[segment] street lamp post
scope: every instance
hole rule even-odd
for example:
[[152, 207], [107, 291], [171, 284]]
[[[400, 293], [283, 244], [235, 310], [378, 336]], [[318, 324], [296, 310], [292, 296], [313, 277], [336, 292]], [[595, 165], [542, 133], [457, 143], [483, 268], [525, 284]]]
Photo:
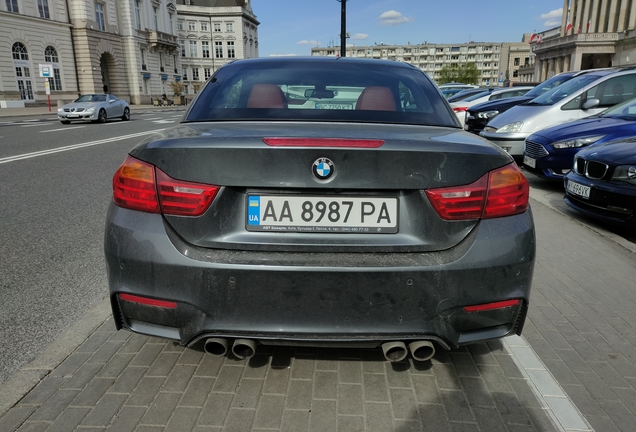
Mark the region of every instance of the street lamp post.
[[338, 0], [341, 4], [341, 20], [340, 43], [340, 56], [345, 58], [346, 54], [346, 4], [347, 0]]

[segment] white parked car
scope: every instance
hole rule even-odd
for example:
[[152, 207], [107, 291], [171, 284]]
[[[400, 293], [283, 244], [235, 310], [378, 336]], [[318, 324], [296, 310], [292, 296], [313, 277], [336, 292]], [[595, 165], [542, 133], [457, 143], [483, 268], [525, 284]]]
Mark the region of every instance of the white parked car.
[[72, 121], [87, 121], [104, 123], [110, 118], [120, 118], [125, 121], [130, 120], [130, 110], [127, 102], [111, 94], [86, 94], [81, 96], [71, 103], [65, 105], [58, 109], [58, 118], [62, 124], [68, 124]]

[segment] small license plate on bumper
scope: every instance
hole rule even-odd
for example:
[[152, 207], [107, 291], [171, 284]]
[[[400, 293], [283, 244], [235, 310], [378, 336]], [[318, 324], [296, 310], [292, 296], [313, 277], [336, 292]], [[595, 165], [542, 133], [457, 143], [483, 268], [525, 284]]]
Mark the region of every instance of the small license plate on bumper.
[[283, 195], [248, 195], [247, 199], [246, 230], [252, 231], [304, 232], [327, 233], [360, 233], [364, 234], [393, 233], [398, 233], [398, 197], [379, 197], [305, 196]]
[[523, 160], [523, 164], [528, 166], [532, 168], [536, 168], [536, 161], [535, 159], [528, 156], [524, 155]]
[[566, 187], [567, 191], [574, 195], [584, 198], [589, 199], [590, 193], [591, 188], [587, 186], [568, 180]]

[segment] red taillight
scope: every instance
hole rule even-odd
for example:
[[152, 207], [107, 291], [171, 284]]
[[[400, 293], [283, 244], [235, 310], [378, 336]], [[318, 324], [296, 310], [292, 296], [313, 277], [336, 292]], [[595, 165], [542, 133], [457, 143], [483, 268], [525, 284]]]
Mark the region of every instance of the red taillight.
[[156, 192], [154, 166], [147, 163], [128, 156], [124, 162], [114, 175], [113, 180], [113, 197], [115, 204], [121, 207], [153, 213], [160, 213], [160, 208]]
[[468, 107], [453, 107], [453, 111], [456, 112], [463, 112], [467, 111]]
[[205, 212], [214, 198], [219, 189], [218, 186], [203, 184], [186, 182], [173, 179], [156, 167], [156, 173], [161, 210], [163, 214], [171, 215], [194, 216], [199, 216]]
[[123, 293], [119, 294], [120, 300], [151, 306], [159, 307], [169, 309], [175, 309], [178, 303], [171, 301], [160, 300], [134, 295]]
[[384, 144], [384, 140], [362, 139], [352, 139], [330, 138], [275, 138], [263, 138], [263, 142], [270, 146], [284, 146], [307, 147], [336, 147], [359, 148], [378, 148]]
[[205, 212], [219, 190], [219, 186], [187, 182], [173, 179], [153, 165], [128, 156], [113, 178], [113, 197], [115, 204], [121, 207], [153, 213], [162, 213], [168, 215], [199, 216]]
[[466, 306], [463, 309], [467, 312], [476, 312], [485, 311], [504, 308], [518, 305], [520, 301], [517, 299], [512, 299], [514, 300], [509, 300], [491, 303], [478, 305]]
[[514, 215], [524, 212], [528, 208], [529, 192], [529, 186], [527, 181], [514, 163], [493, 171], [483, 176], [473, 183], [468, 185], [448, 188], [428, 189], [426, 193], [433, 206], [441, 218], [447, 220], [463, 220], [485, 218], [491, 218]]

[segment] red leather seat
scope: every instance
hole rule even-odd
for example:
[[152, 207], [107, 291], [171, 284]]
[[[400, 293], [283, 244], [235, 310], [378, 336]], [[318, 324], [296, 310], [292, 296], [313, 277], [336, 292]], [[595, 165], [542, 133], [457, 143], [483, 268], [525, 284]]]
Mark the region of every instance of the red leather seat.
[[365, 88], [358, 98], [356, 105], [356, 110], [369, 110], [392, 111], [396, 111], [395, 100], [391, 91], [389, 88], [380, 86], [372, 86]]
[[271, 84], [255, 84], [250, 93], [247, 104], [247, 108], [287, 108], [287, 101], [281, 89], [277, 85]]

